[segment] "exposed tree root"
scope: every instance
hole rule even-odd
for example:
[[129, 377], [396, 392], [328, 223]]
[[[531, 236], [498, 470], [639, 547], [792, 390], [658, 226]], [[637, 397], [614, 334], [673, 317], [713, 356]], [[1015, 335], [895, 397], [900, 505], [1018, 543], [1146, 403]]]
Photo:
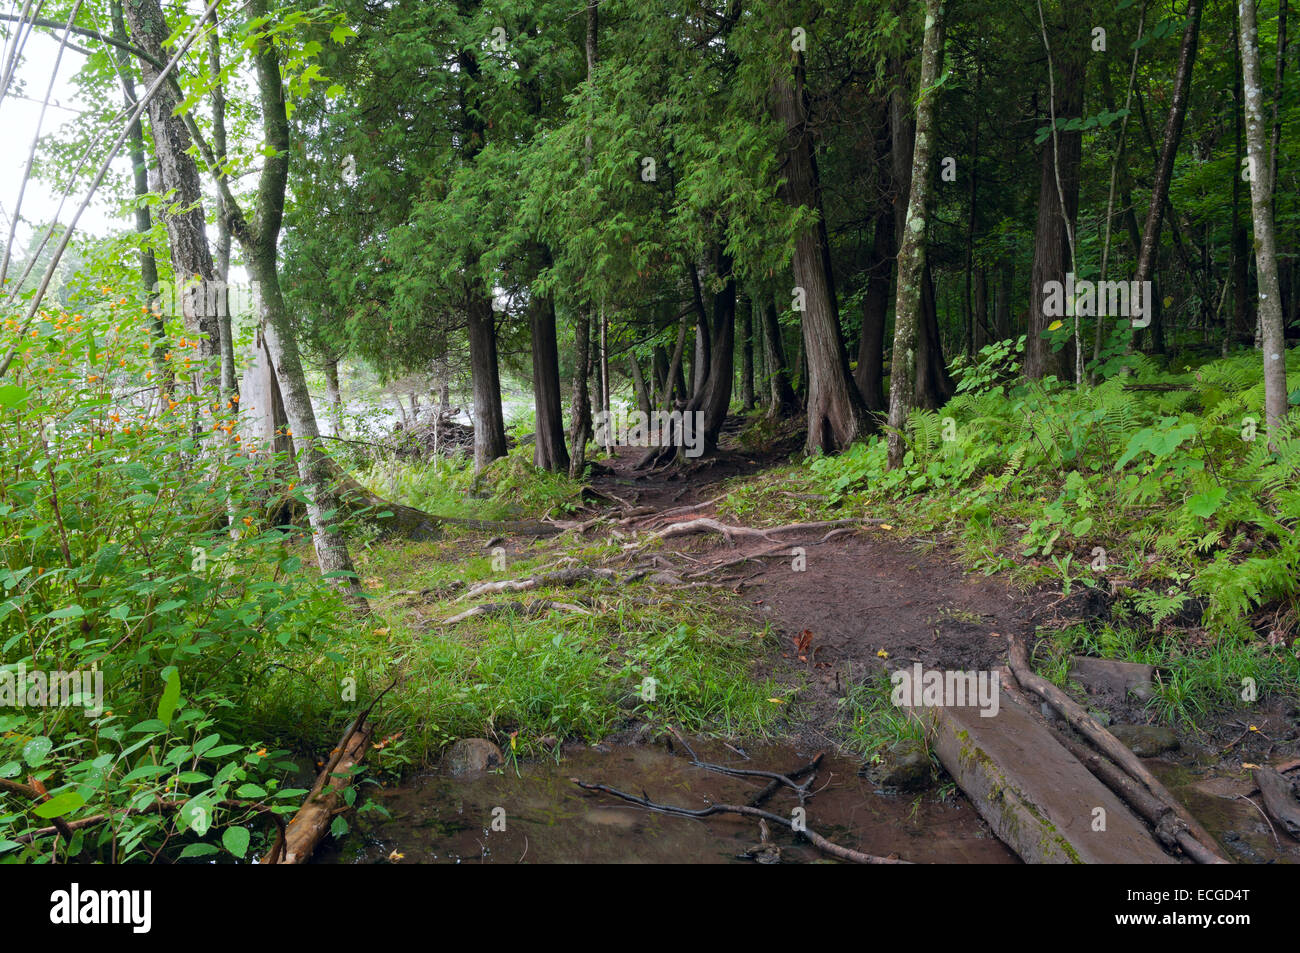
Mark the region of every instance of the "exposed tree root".
[[861, 519], [847, 519], [788, 524], [764, 529], [726, 524], [709, 517], [700, 518], [672, 524], [649, 535], [648, 541], [658, 540], [707, 532], [715, 532], [721, 534], [729, 545], [734, 545], [734, 537], [755, 538], [771, 541], [774, 534], [844, 527], [863, 524], [872, 521]]
[[528, 617], [542, 615], [551, 610], [562, 611], [584, 615], [591, 615], [590, 611], [582, 606], [547, 600], [539, 600], [528, 603], [518, 602], [489, 603], [477, 606], [443, 620], [440, 626], [452, 626], [474, 617], [510, 611]]
[[810, 764], [798, 769], [796, 773], [800, 776], [808, 775], [808, 780], [798, 784], [793, 776], [774, 772], [755, 769], [738, 768], [702, 761], [687, 740], [675, 729], [670, 727], [671, 733], [689, 754], [692, 765], [714, 773], [732, 777], [746, 777], [765, 778], [769, 780], [769, 785], [749, 803], [751, 807], [756, 807], [782, 786], [790, 787], [802, 806], [805, 802], [811, 785], [815, 781], [816, 770], [823, 756], [820, 752]]
[[784, 555], [793, 556], [793, 548], [814, 545], [819, 545], [846, 533], [851, 532], [848, 528], [833, 529], [820, 539], [812, 542], [796, 544], [792, 543], [779, 543], [774, 546], [752, 553], [744, 554], [690, 573], [685, 578], [689, 579], [712, 574], [731, 566], [750, 561], [754, 561], [782, 553], [785, 549], [790, 551]]
[[472, 587], [454, 601], [461, 602], [484, 595], [506, 592], [523, 592], [545, 587], [562, 587], [575, 585], [580, 582], [596, 580], [613, 581], [618, 577], [613, 570], [585, 567], [573, 567], [519, 579], [480, 583]]
[[648, 514], [636, 515], [631, 515], [619, 521], [623, 525], [630, 523], [637, 522], [643, 525], [665, 518], [693, 512], [710, 507], [724, 499], [729, 495], [724, 493], [710, 499], [692, 504], [661, 510], [655, 510], [651, 509], [648, 515], [653, 518], [647, 519], [642, 518]]

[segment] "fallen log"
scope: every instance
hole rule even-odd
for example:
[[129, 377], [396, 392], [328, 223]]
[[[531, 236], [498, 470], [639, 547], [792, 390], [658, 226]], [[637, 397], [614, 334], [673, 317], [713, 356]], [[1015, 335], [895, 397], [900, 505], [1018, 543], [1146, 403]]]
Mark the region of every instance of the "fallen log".
[[266, 864], [280, 863], [291, 864], [305, 864], [328, 831], [333, 817], [339, 812], [343, 791], [351, 784], [355, 770], [363, 759], [372, 733], [372, 725], [365, 720], [368, 710], [352, 722], [299, 810], [289, 822], [281, 846], [280, 837], [261, 863]]
[[1194, 837], [1171, 807], [1153, 796], [1112, 762], [1099, 753], [1091, 750], [1071, 739], [1057, 735], [1064, 747], [1151, 826], [1156, 837], [1166, 848], [1177, 847], [1197, 863], [1210, 864], [1221, 862]]
[[1010, 668], [1020, 685], [1042, 698], [1068, 723], [1119, 766], [1158, 800], [1170, 807], [1185, 824], [1195, 839], [1201, 843], [1208, 863], [1229, 863], [1217, 850], [1213, 838], [1141, 762], [1136, 755], [1059, 688], [1032, 671], [1025, 647], [1014, 635], [1008, 634]]

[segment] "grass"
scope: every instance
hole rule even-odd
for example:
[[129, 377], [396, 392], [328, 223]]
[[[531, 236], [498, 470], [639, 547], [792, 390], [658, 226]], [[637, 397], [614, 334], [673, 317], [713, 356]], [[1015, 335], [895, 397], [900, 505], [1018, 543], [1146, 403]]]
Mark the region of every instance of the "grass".
[[[267, 724], [338, 724], [396, 678], [398, 683], [382, 703], [383, 731], [398, 737], [374, 754], [379, 766], [397, 772], [429, 761], [456, 738], [488, 737], [519, 757], [544, 755], [552, 739], [595, 742], [637, 725], [752, 739], [774, 735], [784, 707], [770, 700], [789, 694], [774, 682], [753, 675], [754, 663], [775, 647], [765, 624], [753, 622], [739, 604], [726, 599], [686, 597], [645, 582], [617, 586], [600, 580], [561, 589], [542, 589], [457, 603], [467, 584], [526, 576], [563, 560], [599, 566], [621, 552], [616, 544], [569, 537], [540, 540], [511, 538], [501, 548], [485, 549], [483, 535], [451, 529], [442, 539], [424, 542], [370, 540], [354, 548], [355, 567], [371, 600], [372, 617], [347, 629], [309, 663], [270, 672], [261, 709], [249, 717]], [[466, 505], [464, 470], [458, 466], [385, 464], [387, 482], [370, 485], [404, 503], [490, 519], [534, 517], [577, 496], [567, 477], [533, 473], [525, 487], [516, 482], [525, 471], [508, 462], [484, 477], [485, 496]], [[539, 618], [506, 613], [476, 617], [447, 628], [440, 622], [480, 602], [545, 600], [583, 605], [590, 615], [553, 611]], [[327, 739], [302, 739], [317, 750]]]
[[850, 746], [870, 762], [878, 763], [886, 752], [905, 742], [925, 743], [925, 734], [921, 723], [891, 701], [892, 685], [888, 674], [882, 672], [873, 677], [851, 684], [845, 697], [841, 700], [842, 728], [848, 736]]
[[[1136, 359], [1133, 381], [1173, 386], [1169, 391], [1131, 392], [1119, 378], [1087, 390], [1021, 381], [1014, 370], [981, 364], [958, 396], [939, 412], [914, 411], [907, 426], [908, 451], [902, 468], [887, 470], [883, 440], [875, 435], [834, 457], [814, 456], [734, 482], [721, 508], [725, 516], [757, 525], [858, 516], [884, 521], [880, 531], [949, 550], [967, 570], [998, 575], [1025, 594], [1043, 589], [1073, 596], [1090, 587], [1104, 590], [1113, 608], [1087, 639], [1075, 633], [1059, 637], [1088, 653], [1091, 641], [1117, 641], [1119, 657], [1160, 665], [1164, 674], [1151, 710], [1164, 722], [1190, 725], [1243, 702], [1244, 680], [1252, 678], [1260, 696], [1273, 692], [1295, 697], [1300, 678], [1300, 554], [1294, 530], [1300, 467], [1300, 435], [1294, 423], [1280, 428], [1275, 451], [1245, 435], [1240, 421], [1258, 417], [1263, 392], [1257, 358], [1246, 354], [1189, 367], [1158, 368], [1150, 359]], [[1062, 657], [1053, 656], [1048, 673], [1063, 679]]]
[[1103, 624], [1089, 625], [1080, 623], [1047, 633], [1047, 639], [1035, 664], [1039, 671], [1058, 685], [1068, 687], [1069, 657], [1077, 654], [1157, 666], [1158, 672], [1148, 709], [1159, 721], [1193, 730], [1208, 717], [1234, 709], [1249, 700], [1242, 696], [1252, 687], [1256, 697], [1272, 693], [1293, 693], [1295, 689], [1295, 669], [1285, 658], [1261, 649], [1259, 643], [1225, 632], [1216, 637]]

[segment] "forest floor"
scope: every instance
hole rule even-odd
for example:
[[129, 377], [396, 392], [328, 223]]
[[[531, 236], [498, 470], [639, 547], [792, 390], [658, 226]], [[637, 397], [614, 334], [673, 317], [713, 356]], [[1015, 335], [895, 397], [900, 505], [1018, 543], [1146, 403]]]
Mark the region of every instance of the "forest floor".
[[[907, 739], [909, 729], [888, 705], [886, 673], [918, 663], [927, 669], [994, 670], [1006, 665], [1006, 635], [1016, 635], [1032, 648], [1059, 627], [1104, 616], [1106, 605], [1087, 587], [1066, 596], [1046, 585], [1025, 589], [1003, 576], [969, 573], [946, 540], [902, 538], [891, 524], [857, 512], [858, 525], [793, 529], [768, 538], [709, 530], [653, 539], [653, 533], [697, 519], [770, 531], [775, 514], [754, 510], [751, 526], [735, 512], [734, 494], [780, 471], [798, 445], [777, 440], [761, 454], [741, 448], [733, 425], [716, 455], [651, 471], [636, 468], [643, 451], [627, 447], [598, 467], [581, 512], [569, 515], [564, 536], [538, 540], [514, 536], [477, 540], [472, 548], [504, 547], [510, 555], [509, 579], [523, 579], [554, 563], [621, 572], [642, 566], [637, 585], [600, 583], [529, 592], [610, 619], [599, 652], [637, 625], [631, 604], [669, 620], [720, 611], [718, 625], [740, 633], [739, 681], [759, 687], [776, 709], [757, 733], [729, 715], [704, 732], [720, 739], [707, 748], [723, 757], [769, 746], [765, 768], [783, 770], [821, 750], [836, 758], [837, 789], [879, 790], [894, 748]], [[1248, 765], [1294, 759], [1300, 750], [1294, 699], [1278, 698], [1268, 703], [1210, 715], [1176, 732], [1176, 747], [1147, 762], [1243, 860], [1300, 859], [1300, 845], [1282, 836], [1279, 842], [1245, 798], [1252, 790]], [[627, 752], [622, 769], [609, 764], [600, 776], [634, 790], [678, 769], [655, 761], [654, 751], [672, 751], [671, 712], [648, 717], [639, 708], [630, 719], [608, 721], [600, 749]], [[390, 787], [383, 796], [399, 816], [367, 830], [366, 844], [412, 846], [406, 822], [439, 826], [431, 818], [467, 797], [500, 798], [491, 786], [447, 789], [447, 778], [423, 775], [419, 781]], [[989, 834], [946, 783], [911, 802], [911, 826], [945, 829], [945, 847], [931, 860], [997, 859], [978, 845]], [[590, 744], [560, 733], [543, 745], [554, 754], [524, 768], [534, 801], [558, 800], [583, 813], [592, 809], [559, 792], [571, 766], [599, 770], [585, 759]], [[393, 592], [420, 617], [416, 627], [449, 636], [445, 616], [467, 608], [460, 598], [422, 607], [430, 594], [445, 601], [452, 589], [433, 586], [414, 595], [406, 588]], [[1076, 698], [1114, 724], [1151, 725], [1157, 718], [1132, 697], [1091, 696], [1075, 690]], [[848, 797], [822, 809], [865, 850], [886, 848], [871, 841], [900, 822], [891, 816], [860, 827]], [[550, 634], [587, 624], [557, 611], [537, 623], [505, 613], [511, 641], [531, 624]], [[475, 854], [474, 828], [451, 825], [442, 857]], [[586, 855], [577, 842], [556, 858], [615, 859], [620, 848], [615, 837], [605, 853]], [[706, 678], [714, 663], [702, 655], [682, 676], [688, 681]], [[461, 632], [454, 635], [472, 653], [494, 636]], [[740, 832], [713, 826], [719, 857]], [[489, 733], [515, 741], [509, 725], [489, 721]], [[412, 553], [399, 549], [402, 571], [410, 571]], [[395, 587], [414, 584], [397, 576], [386, 581]], [[384, 565], [371, 564], [363, 573], [385, 573]], [[527, 849], [527, 838], [500, 853]], [[853, 764], [866, 781], [845, 776]], [[691, 786], [678, 778], [679, 794]]]

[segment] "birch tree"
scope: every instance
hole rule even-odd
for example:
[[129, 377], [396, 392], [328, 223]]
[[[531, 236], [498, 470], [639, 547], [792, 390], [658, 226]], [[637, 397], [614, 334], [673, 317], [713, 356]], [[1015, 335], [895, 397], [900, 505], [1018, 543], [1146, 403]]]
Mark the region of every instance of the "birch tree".
[[930, 187], [930, 170], [934, 138], [934, 88], [939, 79], [943, 58], [944, 28], [944, 6], [942, 0], [925, 0], [925, 28], [915, 129], [915, 143], [907, 215], [898, 257], [898, 281], [894, 340], [891, 370], [888, 445], [888, 463], [891, 470], [902, 464], [905, 451], [905, 427], [912, 405], [917, 369], [918, 320], [927, 252], [925, 238]]
[[1256, 2], [1252, 0], [1239, 0], [1240, 25], [1239, 38], [1242, 67], [1247, 146], [1250, 172], [1252, 211], [1259, 296], [1258, 306], [1264, 367], [1265, 399], [1265, 423], [1271, 435], [1286, 418], [1288, 401], [1286, 381], [1284, 329], [1272, 205], [1272, 195], [1263, 108], [1263, 89], [1259, 51]]

